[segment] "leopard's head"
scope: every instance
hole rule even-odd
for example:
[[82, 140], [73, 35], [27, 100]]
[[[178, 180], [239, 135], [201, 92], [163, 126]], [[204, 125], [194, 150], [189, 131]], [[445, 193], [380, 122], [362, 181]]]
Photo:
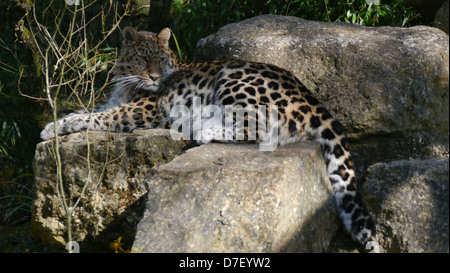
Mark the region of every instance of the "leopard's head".
[[169, 41], [171, 34], [170, 29], [166, 28], [162, 30], [159, 34], [143, 31], [138, 32], [135, 28], [127, 26], [123, 31], [123, 42], [119, 57], [113, 72], [114, 74], [113, 82], [128, 88], [143, 89], [152, 92], [156, 91], [163, 77], [173, 72], [181, 64], [173, 52], [169, 47]]

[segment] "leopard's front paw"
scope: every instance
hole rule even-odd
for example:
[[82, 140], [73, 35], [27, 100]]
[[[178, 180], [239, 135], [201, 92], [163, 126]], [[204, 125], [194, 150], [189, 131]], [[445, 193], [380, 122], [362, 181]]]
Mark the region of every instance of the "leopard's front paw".
[[[88, 121], [84, 120], [85, 115], [81, 114], [70, 114], [64, 118], [57, 121], [57, 135], [64, 135], [84, 130], [88, 127]], [[54, 122], [50, 122], [52, 123], [47, 124], [43, 131], [42, 131], [40, 135], [41, 139], [46, 140], [50, 139], [55, 137], [55, 126]]]
[[50, 122], [52, 123], [47, 124], [45, 128], [44, 129], [40, 134], [41, 139], [44, 140], [48, 140], [55, 137], [54, 130], [54, 122]]

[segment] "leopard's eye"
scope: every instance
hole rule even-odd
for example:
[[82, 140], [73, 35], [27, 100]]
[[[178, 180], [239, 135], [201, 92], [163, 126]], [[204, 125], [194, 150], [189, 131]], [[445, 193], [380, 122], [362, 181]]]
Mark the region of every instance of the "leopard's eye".
[[154, 62], [154, 57], [153, 59], [151, 55], [146, 55], [146, 62], [150, 64], [153, 62]]
[[137, 56], [139, 59], [140, 60], [145, 63], [148, 63], [148, 59], [147, 56], [143, 55], [137, 55]]

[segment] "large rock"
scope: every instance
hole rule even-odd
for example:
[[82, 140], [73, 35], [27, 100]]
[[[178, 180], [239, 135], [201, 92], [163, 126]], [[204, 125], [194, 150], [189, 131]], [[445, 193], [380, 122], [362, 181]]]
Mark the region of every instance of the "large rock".
[[380, 251], [393, 252], [449, 252], [449, 163], [448, 159], [408, 160], [397, 161], [386, 163], [378, 163], [370, 167], [364, 184], [361, 190], [368, 210], [372, 212], [377, 228], [377, 241], [380, 247]]
[[[138, 130], [131, 134], [127, 133], [119, 134], [100, 132], [89, 132], [87, 140], [85, 132], [72, 134], [67, 136], [61, 137], [60, 150], [63, 173], [64, 188], [68, 201], [68, 205], [73, 208], [78, 199], [80, 199], [72, 215], [72, 240], [79, 243], [82, 251], [109, 251], [108, 243], [122, 236], [124, 241], [132, 241], [137, 223], [141, 217], [145, 203], [141, 199], [148, 192], [148, 186], [145, 177], [151, 173], [153, 167], [170, 160], [183, 151], [186, 147], [186, 142], [172, 140], [168, 130]], [[32, 209], [32, 234], [46, 244], [62, 247], [66, 245], [67, 235], [66, 217], [57, 187], [55, 158], [54, 153], [54, 140], [42, 142], [37, 145], [33, 167], [35, 175], [34, 191], [35, 195]]]
[[409, 28], [379, 27], [366, 27], [344, 23], [334, 23], [309, 21], [294, 17], [273, 15], [262, 15], [222, 27], [218, 32], [199, 41], [196, 48], [195, 61], [201, 61], [215, 59], [239, 59], [273, 64], [293, 72], [323, 103], [344, 126], [351, 137], [361, 141], [361, 145], [369, 144], [372, 153], [357, 157], [358, 161], [371, 159], [366, 165], [382, 160], [386, 160], [386, 150], [389, 158], [397, 159], [434, 154], [445, 154], [448, 150], [449, 124], [449, 36], [436, 28], [421, 26]]
[[325, 165], [319, 144], [308, 142], [298, 142], [279, 147], [273, 152], [261, 152], [256, 145], [208, 144], [188, 150], [185, 154], [177, 157], [172, 161], [157, 168], [154, 176], [149, 182], [150, 189], [146, 208], [143, 219], [139, 223], [132, 250], [136, 252], [321, 252], [326, 250], [339, 225], [336, 208], [331, 186], [326, 177]]

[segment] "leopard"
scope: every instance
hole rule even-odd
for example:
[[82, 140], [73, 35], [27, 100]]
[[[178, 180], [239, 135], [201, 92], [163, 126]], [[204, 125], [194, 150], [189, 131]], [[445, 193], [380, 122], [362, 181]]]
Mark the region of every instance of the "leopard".
[[[140, 129], [165, 128], [170, 130], [180, 120], [180, 112], [174, 113], [174, 109], [190, 109], [194, 107], [216, 106], [220, 110], [229, 107], [241, 107], [238, 109], [250, 109], [243, 118], [238, 118], [235, 112], [228, 121], [230, 126], [225, 126], [223, 119], [216, 119], [210, 123], [212, 114], [197, 114], [189, 115], [184, 119], [192, 122], [196, 119], [201, 120], [196, 124], [210, 124], [206, 126], [191, 126], [188, 132], [194, 136], [194, 140], [201, 144], [217, 141], [222, 142], [260, 142], [275, 131], [278, 146], [302, 140], [309, 140], [320, 144], [326, 166], [327, 177], [332, 186], [339, 216], [344, 228], [355, 242], [363, 245], [373, 238], [376, 232], [373, 220], [364, 205], [358, 188], [354, 166], [350, 151], [350, 145], [343, 126], [323, 105], [316, 97], [292, 72], [271, 64], [232, 59], [226, 60], [217, 60], [184, 64], [169, 47], [169, 41], [172, 35], [170, 28], [165, 28], [158, 33], [139, 31], [134, 27], [128, 26], [122, 30], [122, 45], [118, 59], [113, 71], [114, 75], [111, 81], [114, 89], [110, 99], [103, 105], [89, 111], [73, 113], [47, 125], [40, 135], [43, 140], [55, 138], [55, 131], [59, 136], [87, 130], [125, 133]], [[257, 118], [265, 115], [273, 118], [274, 124], [271, 131]], [[181, 126], [175, 129], [179, 131], [188, 126]], [[202, 133], [198, 135], [199, 128], [204, 129]], [[236, 133], [230, 135], [234, 128]], [[255, 126], [254, 119], [258, 120]]]

